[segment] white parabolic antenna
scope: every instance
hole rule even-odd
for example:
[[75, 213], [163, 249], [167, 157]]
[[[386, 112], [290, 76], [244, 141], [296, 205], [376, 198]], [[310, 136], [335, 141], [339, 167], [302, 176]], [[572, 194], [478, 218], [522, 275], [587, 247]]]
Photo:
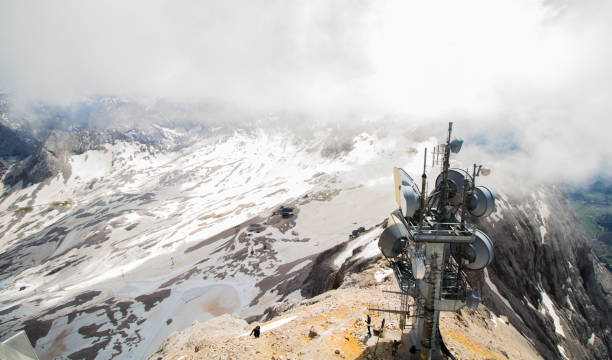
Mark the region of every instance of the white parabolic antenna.
[[405, 240], [408, 235], [408, 232], [405, 227], [400, 224], [395, 224], [386, 228], [382, 233], [379, 238], [378, 245], [385, 257], [390, 258], [395, 258], [401, 254], [404, 245], [402, 240]]
[[492, 192], [487, 188], [483, 186], [476, 186], [474, 189], [472, 194], [468, 198], [468, 209], [471, 215], [477, 217], [485, 217], [491, 214], [495, 209], [495, 198]]
[[395, 167], [393, 170], [394, 177], [396, 201], [401, 210], [403, 216], [407, 218], [412, 217], [416, 211], [420, 207], [421, 197], [420, 192], [418, 187], [414, 181], [403, 169]]
[[475, 230], [474, 235], [475, 239], [473, 243], [467, 246], [467, 252], [472, 252], [471, 256], [473, 257], [473, 260], [469, 263], [464, 266], [467, 268], [473, 270], [479, 270], [483, 269], [490, 264], [493, 258], [493, 245], [491, 239], [483, 232], [479, 230]]

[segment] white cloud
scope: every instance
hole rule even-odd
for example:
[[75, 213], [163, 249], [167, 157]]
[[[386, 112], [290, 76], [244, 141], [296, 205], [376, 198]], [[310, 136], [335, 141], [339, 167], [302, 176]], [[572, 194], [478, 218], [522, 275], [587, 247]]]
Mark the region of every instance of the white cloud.
[[375, 117], [394, 116], [415, 122], [455, 120], [474, 133], [514, 133], [526, 155], [513, 154], [514, 161], [527, 169], [539, 170], [545, 160], [555, 168], [568, 163], [590, 173], [612, 159], [611, 148], [608, 144], [612, 111], [612, 47], [608, 37], [612, 32], [612, 8], [608, 0], [579, 1], [487, 0], [409, 2], [397, 0], [381, 1], [236, 1], [0, 1], [0, 87], [20, 100], [67, 104], [84, 97], [100, 94], [182, 101], [216, 101], [244, 109], [298, 112], [339, 119], [348, 114]]

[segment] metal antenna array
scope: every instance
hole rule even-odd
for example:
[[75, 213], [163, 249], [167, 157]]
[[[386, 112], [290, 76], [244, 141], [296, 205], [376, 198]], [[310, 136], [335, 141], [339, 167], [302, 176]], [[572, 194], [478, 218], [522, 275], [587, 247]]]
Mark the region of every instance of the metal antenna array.
[[394, 168], [395, 196], [399, 208], [390, 214], [386, 228], [379, 238], [379, 247], [394, 272], [400, 292], [393, 292], [401, 296], [399, 309], [370, 309], [400, 315], [400, 328], [408, 333], [401, 339], [411, 350], [414, 359], [441, 359], [439, 324], [440, 311], [456, 311], [466, 305], [474, 307], [481, 301], [477, 291], [472, 290], [466, 280], [465, 271], [476, 271], [484, 269], [493, 259], [493, 246], [490, 238], [468, 221], [468, 217], [483, 217], [493, 213], [496, 202], [491, 191], [483, 186], [475, 186], [474, 178], [480, 174], [487, 175], [488, 169], [475, 165], [472, 175], [463, 169], [450, 169], [450, 155], [460, 151], [463, 141], [459, 139], [451, 140], [453, 123], [449, 123], [446, 143], [433, 149], [432, 164], [436, 163], [443, 151], [442, 170], [435, 180], [435, 189], [427, 196], [425, 191], [427, 183], [427, 150], [424, 156], [424, 167], [420, 191], [413, 178], [400, 168]]

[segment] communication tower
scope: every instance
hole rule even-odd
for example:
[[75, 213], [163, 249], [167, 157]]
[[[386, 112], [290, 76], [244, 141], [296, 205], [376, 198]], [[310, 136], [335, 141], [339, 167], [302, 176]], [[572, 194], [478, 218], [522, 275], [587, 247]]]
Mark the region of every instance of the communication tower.
[[[421, 191], [413, 179], [401, 168], [394, 168], [395, 198], [399, 208], [391, 213], [386, 228], [380, 236], [378, 245], [394, 272], [402, 299], [401, 310], [377, 309], [372, 310], [400, 314], [400, 327], [407, 332], [403, 342], [408, 342], [414, 359], [438, 359], [442, 357], [440, 349], [444, 347], [439, 332], [440, 311], [456, 311], [465, 306], [476, 307], [480, 301], [479, 292], [470, 288], [464, 271], [476, 271], [484, 269], [493, 259], [493, 245], [489, 237], [468, 221], [469, 217], [481, 218], [490, 215], [495, 209], [495, 199], [493, 193], [485, 186], [476, 186], [475, 181], [479, 175], [488, 175], [489, 169], [475, 165], [471, 175], [467, 170], [450, 168], [450, 153], [459, 153], [464, 140], [456, 139], [451, 141], [452, 121], [448, 128], [448, 137], [445, 143], [434, 148], [434, 154], [442, 155], [442, 169], [435, 181], [435, 189], [428, 196], [426, 192], [427, 178], [426, 172], [427, 158], [426, 148], [421, 186]], [[409, 296], [413, 299], [413, 310], [411, 315]], [[408, 327], [408, 319], [412, 320]]]

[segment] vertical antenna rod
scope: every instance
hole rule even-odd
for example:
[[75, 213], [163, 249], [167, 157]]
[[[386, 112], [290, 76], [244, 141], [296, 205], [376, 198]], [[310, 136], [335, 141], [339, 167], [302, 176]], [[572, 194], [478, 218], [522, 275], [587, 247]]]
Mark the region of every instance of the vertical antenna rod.
[[433, 149], [432, 162], [432, 169], [435, 165], [436, 151], [436, 147], [434, 145]]
[[449, 199], [448, 173], [450, 163], [450, 142], [452, 131], [452, 127], [453, 123], [449, 122], [448, 132], [448, 136], [446, 144], [444, 150], [444, 155], [442, 176], [442, 188], [440, 201], [438, 211], [442, 211], [442, 216], [444, 219], [448, 217], [448, 211], [447, 211]]
[[424, 165], [422, 177], [422, 185], [421, 190], [422, 188], [420, 209], [422, 209], [423, 213], [421, 214], [419, 222], [419, 226], [422, 227], [423, 222], [425, 215], [424, 211], [426, 202], [426, 181], [427, 175], [426, 177], [427, 157], [427, 148], [425, 148], [424, 157]]
[[472, 185], [472, 189], [471, 189], [473, 192], [476, 186], [475, 184], [476, 180], [476, 176], [477, 178], [480, 174], [480, 170], [481, 172], [482, 165], [478, 165], [478, 167], [475, 163], [473, 166], [473, 171], [472, 180], [473, 178]]

